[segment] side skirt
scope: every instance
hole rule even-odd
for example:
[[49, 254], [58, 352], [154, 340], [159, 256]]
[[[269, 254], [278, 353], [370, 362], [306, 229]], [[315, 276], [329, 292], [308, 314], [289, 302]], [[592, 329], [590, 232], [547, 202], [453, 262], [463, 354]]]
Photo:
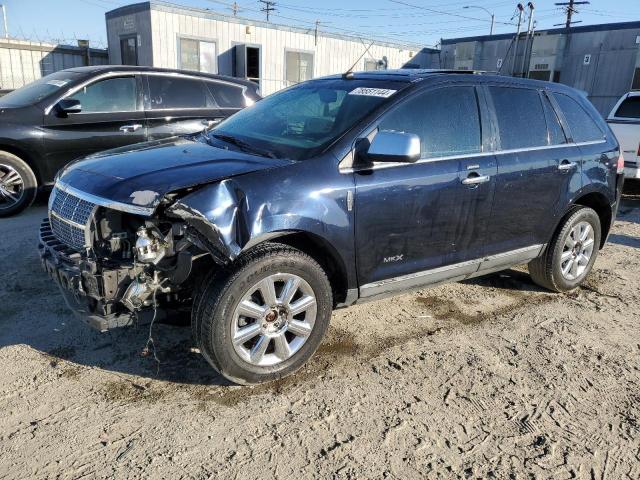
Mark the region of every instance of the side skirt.
[[363, 285], [359, 288], [359, 298], [353, 303], [361, 303], [376, 300], [426, 287], [433, 287], [445, 283], [459, 281], [500, 271], [515, 265], [526, 263], [537, 257], [543, 252], [545, 245], [533, 245], [531, 246], [478, 259], [405, 275]]

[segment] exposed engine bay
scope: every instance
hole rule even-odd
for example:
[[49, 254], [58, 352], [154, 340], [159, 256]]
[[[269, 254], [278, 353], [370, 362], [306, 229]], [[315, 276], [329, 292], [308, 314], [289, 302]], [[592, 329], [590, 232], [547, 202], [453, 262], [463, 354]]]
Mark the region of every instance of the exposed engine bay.
[[145, 312], [161, 308], [163, 312], [190, 310], [193, 286], [199, 265], [210, 267], [211, 257], [198, 245], [199, 241], [191, 237], [185, 224], [180, 221], [161, 221], [103, 207], [97, 207], [88, 226], [89, 247], [82, 252], [75, 251], [61, 241], [52, 230], [50, 220], [46, 220], [41, 227], [41, 255], [46, 269], [71, 296], [74, 303], [74, 311], [78, 311], [78, 303], [84, 303], [82, 310], [85, 316], [93, 317], [93, 325], [102, 330], [129, 325], [146, 318]]

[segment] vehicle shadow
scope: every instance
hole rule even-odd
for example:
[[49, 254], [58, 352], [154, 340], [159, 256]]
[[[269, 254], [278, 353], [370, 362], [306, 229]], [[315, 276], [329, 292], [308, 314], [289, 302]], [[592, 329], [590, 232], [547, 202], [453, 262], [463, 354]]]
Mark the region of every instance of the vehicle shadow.
[[608, 242], [611, 243], [634, 248], [640, 248], [640, 238], [630, 236], [626, 235], [615, 234], [611, 234], [608, 238]]
[[541, 292], [548, 293], [548, 291], [534, 283], [528, 272], [512, 269], [508, 269], [502, 271], [471, 279], [462, 281], [461, 283], [505, 290], [524, 292]]

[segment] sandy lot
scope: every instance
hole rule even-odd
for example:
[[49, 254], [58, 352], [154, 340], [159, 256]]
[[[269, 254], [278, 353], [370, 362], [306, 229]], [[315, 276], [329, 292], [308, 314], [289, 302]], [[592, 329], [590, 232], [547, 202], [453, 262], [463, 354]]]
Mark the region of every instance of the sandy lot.
[[532, 284], [525, 269], [514, 269], [481, 279], [448, 285], [335, 312], [327, 339], [311, 363], [293, 377], [271, 385], [248, 388], [227, 385], [190, 346], [189, 328], [159, 324], [155, 333], [161, 365], [140, 354], [147, 338], [144, 328], [97, 334], [74, 319], [67, 311], [56, 288], [41, 270], [36, 252], [37, 225], [46, 213], [43, 204], [16, 218], [0, 220], [0, 478], [245, 478], [469, 478], [638, 479], [640, 470], [640, 198], [628, 197], [610, 239], [585, 287], [565, 295], [549, 294]]

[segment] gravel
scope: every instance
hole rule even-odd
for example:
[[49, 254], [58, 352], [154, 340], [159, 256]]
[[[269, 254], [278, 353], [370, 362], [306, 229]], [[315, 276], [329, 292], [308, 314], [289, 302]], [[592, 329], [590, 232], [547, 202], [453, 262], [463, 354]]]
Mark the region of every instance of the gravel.
[[160, 365], [150, 356], [141, 356], [148, 332], [143, 328], [96, 333], [70, 315], [56, 286], [42, 272], [36, 252], [37, 227], [47, 210], [41, 204], [14, 218], [2, 219], [0, 298], [0, 478], [258, 478], [510, 478], [640, 479], [640, 199], [629, 195], [609, 240], [585, 286], [569, 294], [551, 294], [533, 285], [524, 267], [334, 312], [328, 335], [316, 356], [296, 375], [272, 384], [253, 387], [231, 386], [212, 371], [199, 354], [192, 352], [188, 327], [160, 324], [154, 333]]

